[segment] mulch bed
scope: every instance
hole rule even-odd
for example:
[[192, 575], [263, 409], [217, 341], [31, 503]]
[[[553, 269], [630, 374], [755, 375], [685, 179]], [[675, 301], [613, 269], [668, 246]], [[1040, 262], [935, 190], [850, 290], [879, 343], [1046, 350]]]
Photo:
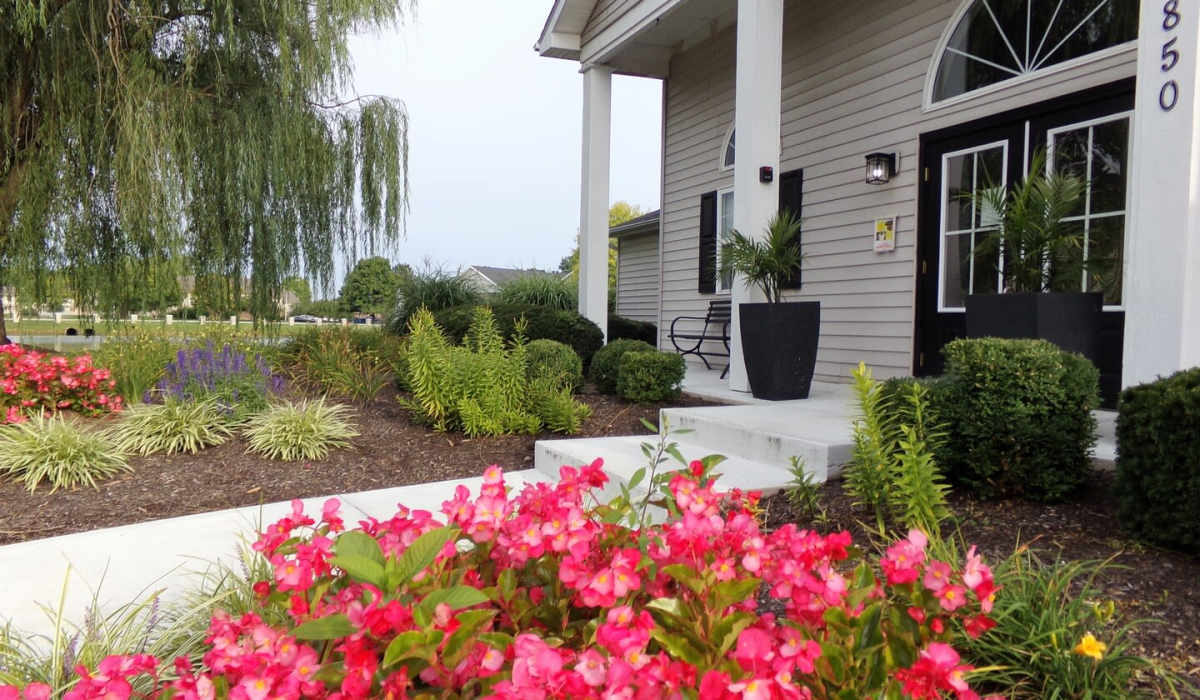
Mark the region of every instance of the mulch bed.
[[[1045, 562], [1059, 557], [1072, 560], [1113, 560], [1111, 564], [1094, 581], [1103, 596], [1114, 601], [1127, 620], [1148, 619], [1155, 622], [1138, 627], [1134, 635], [1137, 653], [1160, 660], [1167, 668], [1190, 678], [1194, 684], [1200, 685], [1200, 557], [1151, 547], [1123, 537], [1117, 516], [1112, 471], [1098, 470], [1077, 502], [1046, 505], [1017, 500], [978, 501], [957, 490], [949, 496], [965, 542], [977, 544], [986, 561], [997, 562], [1013, 552], [1018, 545], [1031, 544]], [[866, 532], [860, 521], [872, 521], [874, 516], [855, 508], [851, 499], [844, 494], [840, 479], [821, 486], [821, 501], [829, 521], [806, 525], [822, 531], [850, 530], [857, 542], [866, 542]], [[791, 522], [799, 522], [782, 493], [763, 500], [769, 527]]]
[[[44, 485], [31, 494], [18, 483], [0, 480], [0, 545], [150, 520], [293, 499], [362, 491], [480, 475], [488, 465], [497, 464], [509, 471], [532, 468], [534, 440], [565, 437], [555, 434], [470, 439], [460, 434], [439, 434], [410, 420], [408, 412], [397, 403], [394, 391], [388, 389], [368, 406], [356, 408], [355, 422], [361, 434], [352, 449], [334, 451], [325, 461], [281, 463], [246, 453], [246, 442], [239, 438], [193, 455], [135, 457], [130, 460], [133, 471], [99, 484], [99, 491], [87, 488], [51, 493]], [[587, 392], [580, 398], [594, 409], [578, 437], [645, 434], [642, 418], [656, 423], [662, 406], [712, 405], [686, 396], [669, 404], [635, 404], [610, 396]]]

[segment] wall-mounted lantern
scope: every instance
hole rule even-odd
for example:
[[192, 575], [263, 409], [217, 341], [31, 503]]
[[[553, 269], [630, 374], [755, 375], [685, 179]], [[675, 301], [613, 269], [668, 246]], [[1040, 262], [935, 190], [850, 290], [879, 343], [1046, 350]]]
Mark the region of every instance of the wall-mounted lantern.
[[887, 184], [891, 178], [897, 174], [897, 164], [898, 158], [896, 153], [889, 153], [877, 152], [866, 155], [866, 184]]

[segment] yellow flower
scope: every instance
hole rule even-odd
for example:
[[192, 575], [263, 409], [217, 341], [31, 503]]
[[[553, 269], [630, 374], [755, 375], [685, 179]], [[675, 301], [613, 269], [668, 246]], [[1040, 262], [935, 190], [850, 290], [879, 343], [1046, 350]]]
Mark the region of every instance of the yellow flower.
[[1106, 644], [1097, 640], [1089, 631], [1073, 649], [1074, 653], [1085, 656], [1088, 656], [1098, 660], [1102, 658], [1104, 652], [1107, 648]]

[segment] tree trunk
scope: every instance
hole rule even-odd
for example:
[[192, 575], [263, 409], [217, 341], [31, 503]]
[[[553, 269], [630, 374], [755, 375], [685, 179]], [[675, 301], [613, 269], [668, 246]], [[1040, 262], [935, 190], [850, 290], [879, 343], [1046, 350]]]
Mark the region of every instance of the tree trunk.
[[11, 342], [7, 335], [6, 320], [4, 316], [3, 286], [0, 286], [0, 344], [8, 345]]

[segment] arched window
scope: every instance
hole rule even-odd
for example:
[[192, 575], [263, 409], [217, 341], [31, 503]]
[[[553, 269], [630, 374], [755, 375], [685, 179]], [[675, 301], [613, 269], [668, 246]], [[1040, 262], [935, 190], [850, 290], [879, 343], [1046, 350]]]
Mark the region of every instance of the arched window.
[[955, 15], [938, 55], [929, 96], [930, 102], [938, 102], [991, 85], [1022, 77], [1059, 64], [1137, 39], [1139, 0], [971, 0]]

